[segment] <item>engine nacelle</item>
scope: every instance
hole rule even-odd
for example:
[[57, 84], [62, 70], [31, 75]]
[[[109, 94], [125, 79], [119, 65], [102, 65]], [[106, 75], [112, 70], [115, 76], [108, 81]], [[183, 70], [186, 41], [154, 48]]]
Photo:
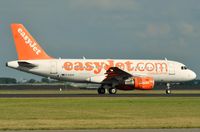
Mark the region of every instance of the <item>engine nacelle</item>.
[[138, 77], [134, 78], [130, 78], [126, 80], [125, 80], [124, 84], [118, 85], [117, 88], [123, 90], [131, 90], [136, 89], [145, 90], [149, 90], [153, 89], [154, 85], [154, 83], [155, 83], [153, 78], [149, 77]]
[[136, 85], [134, 85], [136, 89], [150, 90], [153, 89], [153, 88], [155, 84], [155, 83], [154, 79], [150, 77], [145, 77], [141, 78], [137, 77], [139, 78], [134, 78], [135, 84]]

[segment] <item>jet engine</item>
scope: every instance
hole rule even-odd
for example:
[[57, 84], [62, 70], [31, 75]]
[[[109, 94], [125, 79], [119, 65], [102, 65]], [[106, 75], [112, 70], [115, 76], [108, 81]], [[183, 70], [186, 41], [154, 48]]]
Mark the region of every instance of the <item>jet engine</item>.
[[131, 90], [136, 89], [145, 90], [149, 90], [153, 89], [154, 85], [154, 79], [150, 77], [134, 77], [136, 78], [131, 77], [124, 81], [124, 83], [117, 86], [116, 87], [117, 89], [124, 90]]

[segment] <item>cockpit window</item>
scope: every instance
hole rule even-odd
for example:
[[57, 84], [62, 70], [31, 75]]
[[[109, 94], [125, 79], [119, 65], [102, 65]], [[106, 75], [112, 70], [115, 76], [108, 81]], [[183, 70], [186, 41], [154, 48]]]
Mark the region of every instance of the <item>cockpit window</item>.
[[189, 69], [185, 66], [181, 66], [181, 67], [182, 70], [186, 70]]

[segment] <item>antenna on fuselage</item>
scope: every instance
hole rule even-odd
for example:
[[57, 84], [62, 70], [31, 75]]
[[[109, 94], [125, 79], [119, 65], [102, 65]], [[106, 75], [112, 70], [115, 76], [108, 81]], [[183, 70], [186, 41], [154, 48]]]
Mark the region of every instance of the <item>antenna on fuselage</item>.
[[86, 59], [84, 55], [83, 57], [84, 61]]
[[166, 59], [165, 57], [165, 61], [168, 61], [167, 57]]

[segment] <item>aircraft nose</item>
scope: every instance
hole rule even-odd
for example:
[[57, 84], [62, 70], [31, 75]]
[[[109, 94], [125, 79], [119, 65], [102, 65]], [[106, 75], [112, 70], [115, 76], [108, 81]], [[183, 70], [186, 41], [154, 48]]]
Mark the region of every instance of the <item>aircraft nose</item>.
[[190, 76], [191, 80], [197, 79], [196, 78], [197, 76], [195, 72], [191, 71], [190, 74]]

